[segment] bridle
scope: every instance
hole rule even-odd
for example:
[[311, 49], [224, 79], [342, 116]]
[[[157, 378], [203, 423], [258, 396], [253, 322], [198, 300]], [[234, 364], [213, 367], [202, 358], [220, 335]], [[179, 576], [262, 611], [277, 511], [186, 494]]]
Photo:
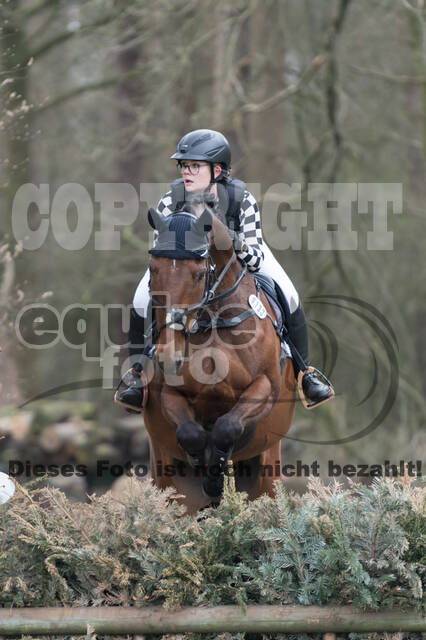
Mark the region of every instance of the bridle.
[[[216, 326], [221, 326], [224, 321], [222, 318], [222, 323], [206, 322], [201, 322], [201, 317], [204, 311], [212, 304], [223, 298], [228, 296], [236, 291], [247, 272], [247, 265], [243, 264], [242, 270], [237, 277], [234, 284], [228, 289], [217, 294], [216, 292], [230, 268], [236, 258], [235, 253], [231, 256], [222, 270], [219, 275], [216, 275], [216, 267], [209, 253], [207, 257], [207, 268], [205, 274], [205, 282], [203, 295], [200, 301], [195, 303], [184, 310], [179, 308], [171, 308], [161, 304], [153, 295], [151, 299], [156, 308], [161, 308], [166, 310], [166, 322], [155, 330], [155, 341], [165, 327], [170, 327], [174, 330], [183, 332], [185, 339], [188, 340], [189, 336], [207, 330]], [[197, 315], [189, 331], [185, 325], [189, 314], [198, 309]], [[252, 311], [250, 308], [250, 313], [245, 316], [252, 315]], [[233, 323], [228, 326], [236, 326]]]

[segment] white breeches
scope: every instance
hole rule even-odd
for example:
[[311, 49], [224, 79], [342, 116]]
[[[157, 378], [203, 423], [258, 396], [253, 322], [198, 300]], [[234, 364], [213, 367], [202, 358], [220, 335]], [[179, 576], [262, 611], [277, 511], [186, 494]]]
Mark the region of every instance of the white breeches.
[[[270, 249], [263, 243], [262, 248], [264, 255], [264, 259], [259, 272], [272, 278], [280, 287], [286, 298], [291, 314], [295, 311], [299, 305], [299, 296], [292, 282], [284, 270], [273, 255]], [[149, 287], [149, 271], [147, 269], [136, 290], [133, 301], [133, 306], [136, 312], [142, 317], [146, 317], [150, 298]]]
[[291, 314], [298, 308], [300, 301], [299, 296], [295, 287], [289, 277], [276, 259], [267, 245], [263, 242], [262, 247], [264, 258], [261, 268], [258, 272], [272, 278], [281, 289], [287, 301]]

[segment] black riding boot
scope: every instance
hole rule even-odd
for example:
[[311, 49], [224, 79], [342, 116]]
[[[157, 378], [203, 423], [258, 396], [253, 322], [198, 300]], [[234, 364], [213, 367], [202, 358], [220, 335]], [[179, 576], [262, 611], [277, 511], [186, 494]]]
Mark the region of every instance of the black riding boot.
[[310, 409], [326, 401], [334, 395], [334, 391], [331, 385], [326, 382], [325, 376], [322, 381], [320, 378], [321, 374], [311, 367], [309, 367], [308, 346], [308, 335], [305, 314], [300, 303], [295, 312], [287, 315], [288, 321], [288, 335], [293, 358], [293, 363], [296, 379], [298, 378], [300, 371], [304, 372], [301, 382], [302, 389], [305, 401], [305, 406]]
[[[150, 347], [144, 333], [145, 329], [145, 319], [142, 317], [132, 308], [130, 313], [129, 340], [129, 357], [140, 356], [140, 361], [136, 361], [132, 368], [126, 372], [119, 384], [115, 398], [116, 402], [125, 406], [129, 412], [135, 411], [139, 413], [142, 409], [143, 395], [144, 392], [140, 375], [143, 369], [143, 359]], [[122, 383], [127, 387], [120, 392], [118, 390]]]

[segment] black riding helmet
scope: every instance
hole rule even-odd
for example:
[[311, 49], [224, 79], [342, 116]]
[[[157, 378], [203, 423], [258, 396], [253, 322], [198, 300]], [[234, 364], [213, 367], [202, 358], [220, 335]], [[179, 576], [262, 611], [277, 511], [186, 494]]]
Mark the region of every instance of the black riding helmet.
[[231, 152], [229, 144], [224, 135], [217, 131], [206, 129], [200, 129], [189, 132], [181, 138], [177, 146], [176, 151], [171, 157], [171, 159], [182, 160], [202, 160], [210, 163], [212, 175], [211, 182], [215, 182], [223, 177], [222, 174], [215, 179], [213, 177], [213, 164], [222, 164], [226, 176], [229, 172], [231, 164]]

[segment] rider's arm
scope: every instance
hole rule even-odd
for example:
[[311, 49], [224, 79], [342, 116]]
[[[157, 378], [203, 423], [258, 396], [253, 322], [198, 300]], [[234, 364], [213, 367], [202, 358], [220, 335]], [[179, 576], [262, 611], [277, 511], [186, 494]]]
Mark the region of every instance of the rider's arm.
[[248, 270], [254, 272], [259, 270], [263, 262], [263, 254], [261, 246], [263, 245], [259, 207], [253, 195], [247, 190], [241, 203], [240, 216], [240, 226], [241, 230], [240, 234], [242, 243], [241, 249], [236, 244], [236, 252], [239, 259], [247, 264]]

